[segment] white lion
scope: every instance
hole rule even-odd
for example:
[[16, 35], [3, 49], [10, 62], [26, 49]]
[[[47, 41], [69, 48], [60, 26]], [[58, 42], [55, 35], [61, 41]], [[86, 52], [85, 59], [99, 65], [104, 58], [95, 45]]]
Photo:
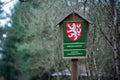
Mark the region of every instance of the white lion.
[[[73, 23], [71, 28], [70, 24], [68, 24], [68, 26], [70, 30], [66, 32], [69, 32], [67, 33], [74, 32], [67, 36], [69, 37], [70, 37], [70, 38], [74, 36], [74, 40], [78, 40], [77, 39], [80, 34], [81, 30], [81, 28], [80, 28], [81, 24], [77, 25], [79, 24], [75, 25], [75, 23]], [[80, 30], [78, 29], [79, 27], [80, 29]]]

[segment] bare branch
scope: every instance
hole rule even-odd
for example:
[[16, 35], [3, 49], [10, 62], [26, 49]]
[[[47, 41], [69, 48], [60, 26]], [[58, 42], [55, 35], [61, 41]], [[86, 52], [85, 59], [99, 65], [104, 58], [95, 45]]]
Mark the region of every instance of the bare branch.
[[113, 49], [114, 49], [112, 44], [108, 38], [103, 31], [101, 27], [99, 27], [100, 32], [101, 32], [104, 37], [108, 42], [112, 48]]

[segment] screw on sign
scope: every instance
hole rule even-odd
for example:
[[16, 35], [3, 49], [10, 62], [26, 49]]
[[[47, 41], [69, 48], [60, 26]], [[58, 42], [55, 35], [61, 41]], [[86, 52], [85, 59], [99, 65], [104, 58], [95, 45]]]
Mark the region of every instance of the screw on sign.
[[69, 40], [74, 41], [78, 40], [82, 35], [82, 26], [81, 22], [77, 22], [71, 23], [73, 22], [69, 22], [67, 23], [66, 24], [66, 33], [68, 34], [66, 34], [69, 39]]

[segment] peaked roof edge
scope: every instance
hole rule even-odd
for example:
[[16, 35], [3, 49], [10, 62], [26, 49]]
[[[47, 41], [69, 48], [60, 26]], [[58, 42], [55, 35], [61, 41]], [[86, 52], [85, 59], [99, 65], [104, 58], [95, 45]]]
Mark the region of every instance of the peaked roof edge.
[[86, 18], [76, 10], [72, 10], [72, 11], [68, 13], [64, 16], [58, 21], [57, 20], [56, 25], [58, 25], [60, 23], [70, 15], [74, 13], [81, 17], [85, 20], [91, 24], [93, 23], [88, 19]]

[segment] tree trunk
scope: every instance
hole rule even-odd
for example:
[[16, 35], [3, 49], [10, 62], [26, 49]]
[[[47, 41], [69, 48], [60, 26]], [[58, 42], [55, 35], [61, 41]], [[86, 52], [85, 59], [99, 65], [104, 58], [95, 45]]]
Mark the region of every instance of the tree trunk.
[[112, 19], [113, 23], [113, 33], [112, 38], [113, 36], [113, 42], [112, 40], [113, 44], [113, 48], [115, 49], [113, 49], [115, 64], [116, 72], [118, 80], [120, 80], [120, 57], [119, 54], [120, 56], [119, 50], [118, 46], [119, 48], [119, 44], [117, 42], [119, 41], [118, 34], [118, 24], [117, 26], [118, 22], [118, 21], [117, 17], [118, 19], [117, 11], [117, 7], [116, 9], [117, 4], [117, 0], [110, 0], [111, 6], [111, 10], [113, 15]]

